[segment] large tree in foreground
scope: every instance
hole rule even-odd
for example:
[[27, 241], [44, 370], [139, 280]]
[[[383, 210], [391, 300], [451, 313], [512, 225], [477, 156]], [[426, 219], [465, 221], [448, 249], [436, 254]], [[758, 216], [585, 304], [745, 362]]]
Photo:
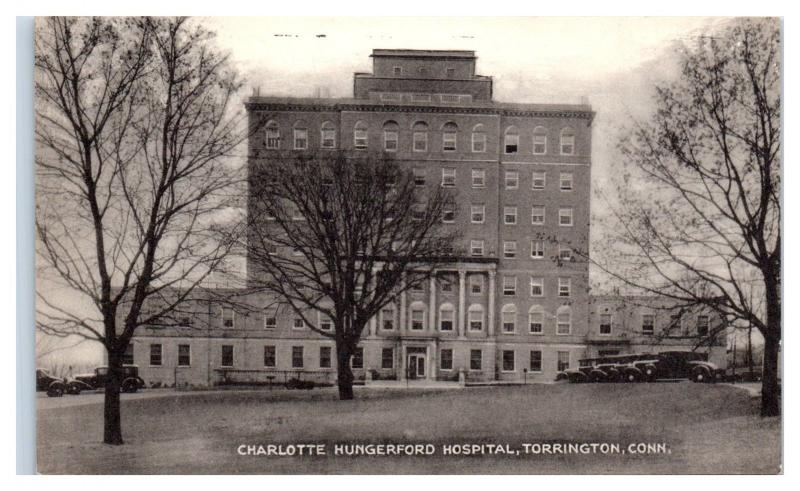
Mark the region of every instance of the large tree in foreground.
[[[323, 336], [335, 339], [340, 399], [353, 399], [353, 378], [350, 362], [369, 320], [403, 291], [431, 277], [438, 266], [455, 258], [458, 232], [442, 224], [443, 213], [455, 214], [454, 196], [441, 186], [416, 188], [412, 173], [402, 170], [394, 160], [378, 157], [352, 157], [338, 155], [310, 158], [286, 157], [252, 165], [250, 173], [250, 198], [247, 245], [250, 290], [267, 292], [303, 319], [306, 325]], [[313, 314], [319, 313], [330, 318], [334, 327], [333, 332], [320, 330]]]
[[[79, 336], [101, 343], [106, 350], [110, 374], [105, 388], [104, 443], [122, 444], [119, 397], [122, 356], [138, 326], [168, 322], [169, 316], [204, 279], [221, 266], [231, 246], [218, 231], [219, 213], [225, 208], [237, 175], [225, 162], [246, 135], [238, 118], [228, 113], [239, 84], [225, 57], [211, 47], [211, 33], [182, 19], [43, 18], [38, 21], [35, 36], [37, 202], [36, 217], [38, 264], [41, 279], [68, 288], [69, 294], [54, 294], [55, 289], [37, 291], [37, 326], [45, 335]], [[91, 312], [80, 308], [89, 304]]]
[[738, 20], [714, 37], [704, 37], [681, 53], [681, 74], [677, 81], [656, 87], [656, 109], [650, 120], [636, 123], [621, 146], [625, 168], [614, 192], [619, 201], [613, 202], [605, 256], [596, 263], [628, 286], [669, 297], [686, 306], [703, 306], [713, 309], [730, 322], [744, 322], [756, 327], [765, 339], [761, 415], [779, 415], [778, 356], [781, 339], [781, 55], [779, 22], [773, 19]]

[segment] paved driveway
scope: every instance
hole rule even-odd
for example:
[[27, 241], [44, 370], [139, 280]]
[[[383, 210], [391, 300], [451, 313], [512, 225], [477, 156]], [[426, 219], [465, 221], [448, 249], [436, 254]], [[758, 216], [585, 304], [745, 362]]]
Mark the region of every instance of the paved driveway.
[[[36, 403], [38, 409], [47, 409], [60, 408], [98, 404], [102, 404], [104, 395], [102, 391], [89, 391], [76, 395], [70, 395], [66, 394], [61, 397], [49, 397], [43, 392], [37, 392], [37, 398]], [[121, 401], [184, 395], [195, 393], [198, 391], [176, 391], [172, 389], [148, 389], [134, 393], [125, 393], [121, 394]]]

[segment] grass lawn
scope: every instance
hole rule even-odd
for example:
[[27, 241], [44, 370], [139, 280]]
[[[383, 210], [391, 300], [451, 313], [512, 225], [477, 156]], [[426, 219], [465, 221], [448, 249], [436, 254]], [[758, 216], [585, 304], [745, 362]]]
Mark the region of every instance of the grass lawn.
[[[356, 400], [339, 402], [333, 389], [309, 391], [220, 391], [124, 401], [122, 405], [124, 445], [117, 447], [102, 445], [102, 404], [38, 410], [38, 443], [39, 473], [313, 473], [412, 473], [416, 474], [491, 473], [536, 474], [615, 473], [779, 473], [781, 458], [780, 420], [758, 418], [758, 402], [744, 391], [728, 386], [685, 383], [655, 384], [565, 384], [475, 388], [441, 391], [396, 391], [357, 389]], [[603, 442], [620, 444], [624, 450], [631, 443], [666, 443], [668, 454], [611, 454], [442, 456], [440, 449], [444, 443], [503, 443], [520, 450], [523, 443]], [[331, 455], [335, 443], [432, 443], [438, 451], [435, 456], [372, 456], [350, 457]], [[313, 457], [241, 456], [236, 453], [240, 444], [292, 444], [325, 443], [330, 455]]]

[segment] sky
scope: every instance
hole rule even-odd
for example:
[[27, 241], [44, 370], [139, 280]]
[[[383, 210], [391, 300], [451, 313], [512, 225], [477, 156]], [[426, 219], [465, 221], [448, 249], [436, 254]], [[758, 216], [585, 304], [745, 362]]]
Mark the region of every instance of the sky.
[[[577, 103], [586, 97], [596, 113], [593, 123], [592, 173], [594, 189], [603, 188], [617, 158], [614, 149], [621, 130], [634, 118], [646, 118], [651, 108], [654, 83], [667, 81], [676, 75], [675, 50], [678, 43], [688, 43], [728, 22], [725, 18], [683, 17], [653, 17], [463, 18], [297, 18], [219, 17], [194, 19], [217, 33], [217, 45], [229, 53], [245, 82], [242, 101], [257, 87], [261, 95], [312, 96], [320, 93], [334, 97], [352, 97], [353, 72], [371, 72], [371, 51], [378, 48], [451, 49], [474, 50], [477, 56], [477, 73], [494, 77], [494, 100], [502, 102]], [[102, 362], [102, 347], [96, 343], [84, 343], [57, 351], [52, 355], [56, 363], [93, 365]], [[603, 209], [592, 203], [593, 214], [602, 213]]]

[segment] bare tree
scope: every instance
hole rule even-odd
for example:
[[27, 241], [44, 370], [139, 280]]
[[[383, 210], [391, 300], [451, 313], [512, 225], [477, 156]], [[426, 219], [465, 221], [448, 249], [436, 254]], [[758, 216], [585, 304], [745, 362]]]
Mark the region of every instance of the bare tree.
[[[237, 178], [227, 160], [246, 137], [242, 118], [231, 113], [231, 104], [240, 84], [226, 57], [212, 47], [212, 33], [182, 18], [168, 19], [41, 18], [35, 33], [37, 172], [37, 249], [41, 277], [67, 285], [76, 298], [37, 291], [37, 327], [46, 334], [61, 336], [78, 335], [104, 344], [110, 372], [105, 388], [104, 443], [122, 444], [119, 398], [123, 355], [137, 327], [164, 321], [208, 275], [220, 268], [232, 245], [219, 230], [225, 223], [224, 213]], [[75, 307], [82, 302], [90, 305], [94, 314]]]
[[[780, 24], [774, 19], [737, 20], [716, 37], [701, 37], [696, 46], [681, 52], [681, 77], [676, 81], [656, 88], [656, 110], [649, 121], [637, 123], [620, 145], [625, 166], [614, 192], [618, 199], [612, 206], [604, 257], [596, 263], [619, 280], [639, 290], [669, 297], [684, 307], [703, 306], [713, 309], [730, 324], [738, 320], [750, 323], [764, 335], [765, 348], [761, 414], [769, 417], [780, 413], [777, 361], [781, 335], [781, 203], [780, 199], [781, 101]], [[719, 335], [718, 329], [707, 332], [710, 337]]]
[[[350, 361], [368, 321], [401, 292], [420, 283], [434, 274], [437, 265], [455, 260], [458, 232], [442, 224], [443, 213], [455, 213], [454, 195], [441, 187], [417, 188], [411, 172], [402, 170], [395, 161], [382, 157], [355, 157], [339, 154], [333, 156], [308, 158], [286, 157], [251, 166], [248, 241], [249, 288], [266, 292], [290, 307], [314, 331], [335, 341], [337, 353], [338, 385], [340, 399], [353, 399], [353, 378]], [[334, 332], [321, 330], [309, 315], [313, 311], [332, 319]]]

